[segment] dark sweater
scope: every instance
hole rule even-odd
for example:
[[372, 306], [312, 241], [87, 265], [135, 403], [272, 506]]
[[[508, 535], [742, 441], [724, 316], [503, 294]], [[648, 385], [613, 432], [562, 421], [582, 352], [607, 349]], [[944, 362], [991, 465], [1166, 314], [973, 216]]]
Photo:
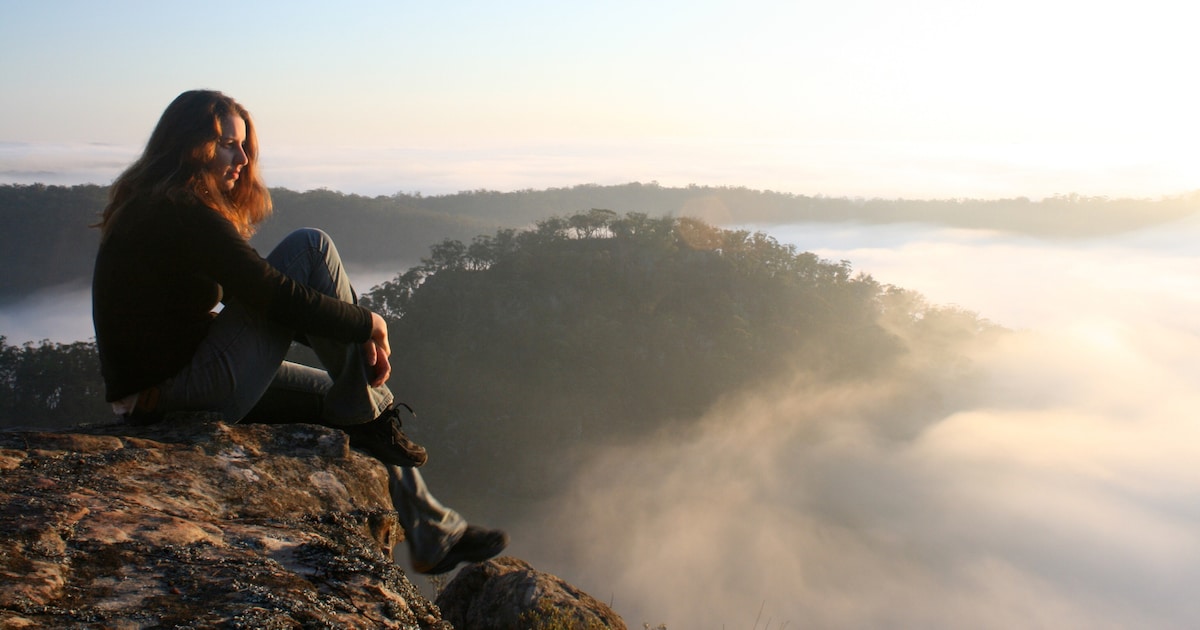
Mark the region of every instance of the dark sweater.
[[98, 250], [93, 279], [93, 314], [98, 352], [108, 401], [116, 401], [157, 384], [175, 374], [189, 362], [213, 322], [210, 311], [224, 295], [300, 334], [311, 334], [347, 342], [366, 342], [371, 332], [371, 314], [367, 309], [325, 296], [284, 276], [268, 264], [223, 216], [201, 204], [177, 205], [167, 204], [127, 206], [114, 216]]

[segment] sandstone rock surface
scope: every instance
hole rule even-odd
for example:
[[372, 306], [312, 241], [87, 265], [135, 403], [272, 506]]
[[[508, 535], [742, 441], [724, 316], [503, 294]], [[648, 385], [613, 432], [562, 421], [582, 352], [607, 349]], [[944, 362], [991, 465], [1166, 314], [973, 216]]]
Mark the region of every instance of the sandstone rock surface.
[[511, 557], [502, 557], [463, 568], [436, 598], [446, 620], [457, 628], [473, 630], [539, 630], [562, 629], [578, 630], [613, 629], [625, 630], [625, 623], [609, 606], [555, 576], [538, 571], [525, 562]]
[[0, 432], [0, 604], [0, 628], [449, 628], [436, 607], [421, 595], [391, 559], [391, 550], [403, 537], [388, 497], [385, 468], [369, 457], [350, 450], [343, 432], [313, 425], [229, 425], [212, 421], [139, 427], [121, 426], [90, 429], [85, 433]]

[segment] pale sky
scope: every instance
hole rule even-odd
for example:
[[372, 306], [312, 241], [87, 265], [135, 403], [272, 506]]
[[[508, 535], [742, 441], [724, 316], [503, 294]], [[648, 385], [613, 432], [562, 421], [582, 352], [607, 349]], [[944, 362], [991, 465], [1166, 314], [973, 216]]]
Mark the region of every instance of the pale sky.
[[1067, 0], [913, 0], [573, 2], [249, 2], [232, 5], [153, 1], [0, 0], [0, 182], [107, 183], [137, 154], [165, 105], [182, 90], [200, 87], [224, 90], [248, 107], [257, 120], [268, 184], [304, 189], [321, 186], [367, 194], [522, 188], [657, 181], [665, 185], [739, 185], [805, 194], [923, 198], [1025, 196], [1037, 198], [1057, 193], [1155, 197], [1200, 189], [1200, 126], [1192, 64], [1200, 57], [1200, 40], [1191, 32], [1200, 10], [1177, 0], [1122, 2]]

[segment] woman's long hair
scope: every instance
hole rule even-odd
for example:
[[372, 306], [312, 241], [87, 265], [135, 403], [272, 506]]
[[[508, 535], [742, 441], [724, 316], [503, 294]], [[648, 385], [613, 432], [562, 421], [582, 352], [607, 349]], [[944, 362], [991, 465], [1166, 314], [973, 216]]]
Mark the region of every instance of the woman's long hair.
[[[258, 166], [259, 147], [254, 125], [248, 111], [233, 99], [217, 91], [195, 90], [182, 93], [166, 108], [150, 137], [142, 156], [115, 180], [110, 190], [109, 201], [97, 226], [106, 234], [113, 218], [122, 208], [132, 203], [184, 203], [197, 200], [223, 215], [234, 224], [242, 235], [249, 239], [258, 224], [270, 215], [272, 208], [269, 192], [262, 180]], [[226, 190], [219, 176], [206, 167], [215, 159], [217, 144], [221, 134], [221, 119], [226, 116], [238, 116], [245, 122], [246, 134], [244, 149], [248, 160], [231, 190]]]

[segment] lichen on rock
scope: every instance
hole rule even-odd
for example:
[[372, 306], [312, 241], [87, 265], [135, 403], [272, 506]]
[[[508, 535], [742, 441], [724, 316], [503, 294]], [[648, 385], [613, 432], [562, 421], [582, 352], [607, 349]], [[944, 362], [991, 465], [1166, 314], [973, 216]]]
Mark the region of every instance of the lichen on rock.
[[391, 559], [391, 551], [404, 537], [390, 503], [384, 466], [349, 448], [344, 432], [314, 425], [232, 425], [212, 421], [143, 426], [111, 425], [58, 433], [27, 431], [0, 432], [0, 529], [7, 534], [0, 542], [0, 628], [166, 628], [450, 628], [436, 607], [423, 597]]

